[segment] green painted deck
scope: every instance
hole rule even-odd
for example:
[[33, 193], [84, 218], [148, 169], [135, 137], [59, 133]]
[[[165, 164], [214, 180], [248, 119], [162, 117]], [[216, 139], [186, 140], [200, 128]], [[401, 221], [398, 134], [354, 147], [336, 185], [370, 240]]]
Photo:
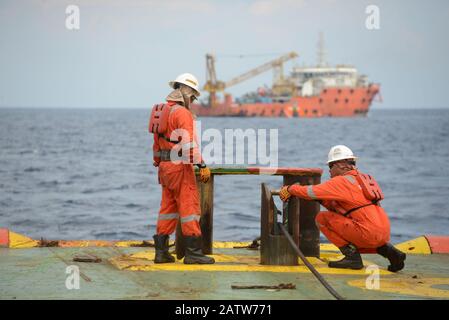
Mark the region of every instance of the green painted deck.
[[[176, 266], [169, 264], [170, 269], [158, 264], [156, 270], [150, 259], [135, 259], [137, 253], [152, 256], [153, 248], [88, 247], [80, 248], [43, 247], [22, 249], [0, 248], [0, 299], [214, 299], [249, 299], [253, 300], [276, 299], [334, 299], [304, 267], [295, 267], [298, 271], [277, 272], [277, 267], [269, 271], [249, 269], [245, 271], [246, 261], [258, 261], [259, 250], [217, 248], [213, 252], [220, 257], [214, 267], [215, 271], [193, 271], [179, 261]], [[380, 279], [380, 289], [366, 290], [365, 283], [369, 275], [366, 270], [342, 272], [327, 268], [324, 262], [317, 259], [314, 263], [332, 286], [343, 296], [348, 299], [449, 299], [449, 254], [408, 254], [405, 269], [395, 275], [386, 271], [387, 261], [378, 255], [363, 255], [365, 265], [376, 264], [381, 268]], [[277, 291], [262, 289], [232, 289], [230, 285], [276, 285], [282, 283], [294, 283], [297, 289], [285, 289]], [[66, 288], [67, 273], [65, 268], [72, 265], [78, 266], [80, 271], [80, 288], [70, 290]], [[134, 259], [143, 271], [136, 271], [118, 268], [116, 259]], [[73, 257], [79, 254], [88, 254], [103, 258], [101, 263], [74, 262]], [[236, 271], [236, 265], [243, 269]], [[254, 268], [260, 267], [255, 263]]]

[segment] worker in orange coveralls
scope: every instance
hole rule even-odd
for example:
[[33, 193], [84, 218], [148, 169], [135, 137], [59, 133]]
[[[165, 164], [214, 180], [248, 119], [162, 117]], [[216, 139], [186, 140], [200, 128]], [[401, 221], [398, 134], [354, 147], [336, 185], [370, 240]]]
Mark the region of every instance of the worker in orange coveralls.
[[390, 223], [386, 213], [379, 203], [379, 199], [384, 199], [380, 187], [375, 183], [378, 189], [373, 191], [382, 194], [381, 198], [373, 201], [367, 198], [363, 188], [375, 188], [371, 185], [363, 186], [359, 175], [371, 177], [360, 173], [356, 167], [356, 158], [348, 147], [340, 145], [331, 148], [328, 158], [331, 179], [323, 184], [305, 186], [297, 185], [284, 186], [281, 190], [281, 199], [286, 202], [291, 195], [308, 200], [317, 200], [329, 211], [321, 211], [316, 218], [316, 222], [321, 232], [335, 245], [340, 249], [344, 256], [342, 260], [329, 262], [329, 268], [341, 268], [360, 269], [364, 267], [360, 253], [377, 253], [388, 259], [390, 263], [388, 270], [394, 272], [401, 270], [404, 266], [406, 255], [389, 243], [390, 237]]
[[210, 179], [210, 170], [205, 165], [200, 153], [197, 143], [194, 126], [194, 117], [190, 109], [190, 105], [200, 94], [197, 80], [192, 74], [186, 73], [179, 76], [168, 84], [174, 89], [167, 97], [165, 106], [169, 108], [169, 113], [166, 134], [154, 134], [153, 154], [154, 166], [159, 168], [158, 172], [159, 182], [162, 186], [162, 199], [157, 224], [157, 233], [154, 237], [156, 253], [154, 263], [171, 263], [176, 260], [168, 251], [169, 237], [175, 230], [179, 217], [181, 222], [182, 233], [184, 237], [186, 248], [184, 260], [184, 264], [212, 264], [216, 261], [211, 257], [203, 255], [202, 250], [201, 231], [199, 223], [200, 217], [200, 209], [199, 198], [194, 169], [194, 164], [200, 168], [200, 179], [204, 184]]

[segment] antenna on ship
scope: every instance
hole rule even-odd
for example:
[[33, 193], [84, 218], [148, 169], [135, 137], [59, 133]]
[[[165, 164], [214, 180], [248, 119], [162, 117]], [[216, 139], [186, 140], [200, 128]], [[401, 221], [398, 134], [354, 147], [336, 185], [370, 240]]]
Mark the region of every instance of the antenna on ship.
[[326, 52], [324, 48], [324, 36], [323, 32], [320, 32], [319, 34], [319, 38], [317, 55], [318, 65], [319, 67], [323, 67], [327, 65], [326, 60]]

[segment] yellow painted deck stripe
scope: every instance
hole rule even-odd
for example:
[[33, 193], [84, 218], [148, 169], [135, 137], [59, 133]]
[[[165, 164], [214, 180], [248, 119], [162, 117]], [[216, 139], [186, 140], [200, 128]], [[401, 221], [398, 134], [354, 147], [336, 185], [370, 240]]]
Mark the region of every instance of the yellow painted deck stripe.
[[[132, 247], [142, 244], [142, 240], [117, 241], [91, 240], [61, 240], [59, 246], [62, 247], [107, 247], [111, 246], [120, 247]], [[408, 254], [432, 254], [431, 249], [427, 239], [423, 236], [395, 245], [398, 249]], [[9, 248], [31, 248], [39, 246], [39, 242], [23, 235], [9, 231]], [[250, 245], [252, 241], [235, 242], [231, 241], [213, 241], [213, 248], [220, 249], [224, 249], [238, 247], [244, 247]], [[325, 243], [320, 245], [320, 251], [324, 251], [339, 252], [339, 250], [334, 244]], [[153, 245], [154, 241], [147, 241]], [[174, 244], [173, 240], [169, 243]]]
[[[131, 240], [133, 241], [120, 241], [115, 243], [114, 246], [117, 247], [130, 247], [137, 246], [143, 243], [141, 242], [143, 241], [137, 241]], [[154, 241], [148, 241], [148, 243], [150, 243], [154, 245]], [[170, 241], [170, 244], [173, 244], [174, 242], [175, 241]]]
[[[212, 272], [263, 272], [286, 273], [311, 273], [306, 266], [277, 266], [255, 265], [222, 264], [204, 265], [186, 265], [182, 263], [166, 264], [156, 264], [136, 265], [128, 263], [122, 264], [118, 260], [111, 259], [110, 262], [121, 270], [138, 271], [162, 271], [191, 272], [197, 272], [201, 271]], [[318, 272], [324, 274], [357, 275], [366, 276], [365, 270], [355, 270], [343, 269], [327, 268], [316, 268]], [[380, 270], [380, 274], [385, 275], [391, 274], [388, 270]]]
[[253, 241], [246, 242], [242, 242], [224, 241], [214, 241], [213, 244], [213, 248], [218, 248], [216, 249], [225, 248], [229, 248], [240, 247], [249, 246], [252, 242]]
[[334, 251], [339, 252], [340, 250], [335, 245], [328, 243], [322, 243], [324, 244], [320, 244], [320, 251]]
[[[157, 264], [153, 264], [154, 255], [154, 251], [146, 250], [135, 254], [115, 257], [109, 260], [114, 266], [121, 270], [136, 271], [173, 271], [177, 272], [196, 271], [202, 271], [215, 272], [219, 271], [228, 272], [264, 272], [287, 273], [310, 273], [310, 270], [299, 260], [299, 266], [277, 266], [259, 265], [260, 260], [259, 255], [250, 256], [246, 255], [235, 255], [219, 254], [211, 255], [216, 260], [216, 264], [208, 265], [186, 265], [179, 259], [175, 263]], [[327, 261], [336, 259], [342, 257], [337, 254], [327, 254], [322, 260], [315, 258], [307, 258], [320, 273], [327, 274], [354, 275], [361, 275], [366, 276], [365, 270], [336, 269], [327, 267]], [[386, 275], [392, 274], [389, 271], [381, 269], [379, 274]], [[365, 266], [372, 264], [365, 260]]]

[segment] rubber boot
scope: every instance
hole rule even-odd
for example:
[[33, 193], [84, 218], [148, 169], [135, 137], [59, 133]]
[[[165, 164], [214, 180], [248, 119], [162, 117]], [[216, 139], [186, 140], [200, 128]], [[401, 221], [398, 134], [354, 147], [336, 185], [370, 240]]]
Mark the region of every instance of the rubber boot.
[[155, 255], [154, 263], [171, 263], [175, 262], [175, 258], [168, 252], [169, 246], [169, 235], [157, 235], [157, 234], [153, 236], [153, 237], [155, 245], [156, 254]]
[[377, 249], [377, 253], [386, 258], [389, 260], [390, 264], [387, 269], [391, 272], [396, 272], [402, 270], [404, 267], [404, 262], [406, 259], [406, 254], [399, 250], [395, 248], [392, 244], [388, 243], [378, 248]]
[[361, 256], [356, 247], [351, 244], [349, 244], [338, 249], [340, 249], [340, 250], [345, 256], [342, 260], [329, 262], [328, 266], [331, 268], [337, 268], [356, 269], [356, 270], [364, 268]]
[[211, 257], [205, 256], [202, 252], [202, 241], [201, 237], [189, 236], [184, 236], [185, 247], [185, 251], [184, 264], [214, 264], [215, 260]]

